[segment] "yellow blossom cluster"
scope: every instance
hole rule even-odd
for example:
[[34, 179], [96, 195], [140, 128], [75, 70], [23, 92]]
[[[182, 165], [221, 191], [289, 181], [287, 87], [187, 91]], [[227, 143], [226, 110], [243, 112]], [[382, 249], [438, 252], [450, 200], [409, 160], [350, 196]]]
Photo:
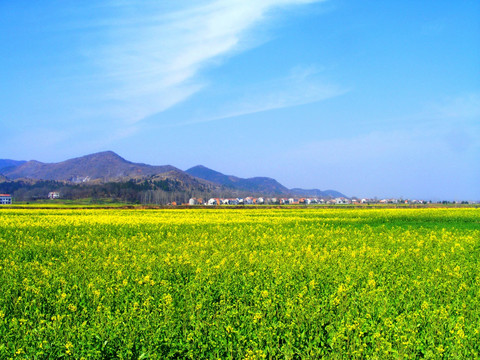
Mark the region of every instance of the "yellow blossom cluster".
[[0, 208], [0, 359], [29, 358], [63, 358], [244, 359], [375, 359], [448, 358], [467, 359], [480, 357], [480, 208], [363, 209], [337, 208], [165, 209], [20, 209]]

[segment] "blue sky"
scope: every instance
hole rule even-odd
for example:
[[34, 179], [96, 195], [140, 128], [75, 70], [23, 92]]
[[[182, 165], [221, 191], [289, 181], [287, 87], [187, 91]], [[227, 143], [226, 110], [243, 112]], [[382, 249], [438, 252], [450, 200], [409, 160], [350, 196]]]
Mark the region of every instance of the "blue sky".
[[113, 150], [128, 160], [158, 165], [169, 164], [185, 169], [198, 164], [241, 177], [270, 176], [289, 187], [336, 189], [350, 196], [480, 200], [480, 2], [471, 0], [447, 1], [260, 0], [122, 1], [0, 1], [0, 123], [2, 131], [0, 158], [55, 162], [100, 151]]

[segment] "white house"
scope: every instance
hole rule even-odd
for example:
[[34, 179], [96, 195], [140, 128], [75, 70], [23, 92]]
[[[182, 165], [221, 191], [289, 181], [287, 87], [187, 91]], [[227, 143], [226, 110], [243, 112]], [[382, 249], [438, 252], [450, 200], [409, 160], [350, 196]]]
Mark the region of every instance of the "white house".
[[57, 192], [49, 192], [48, 194], [48, 198], [51, 199], [55, 199], [60, 198], [60, 194]]
[[219, 200], [214, 198], [212, 198], [208, 200], [207, 205], [220, 205], [219, 202]]
[[12, 198], [10, 194], [0, 194], [0, 203], [1, 205], [5, 205], [12, 204]]
[[231, 198], [229, 199], [221, 199], [222, 204], [225, 205], [238, 205], [238, 200], [236, 199]]

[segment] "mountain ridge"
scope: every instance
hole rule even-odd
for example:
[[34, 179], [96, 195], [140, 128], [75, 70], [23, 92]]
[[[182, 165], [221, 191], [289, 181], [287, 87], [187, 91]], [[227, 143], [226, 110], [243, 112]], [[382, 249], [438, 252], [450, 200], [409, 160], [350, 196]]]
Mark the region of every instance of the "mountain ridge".
[[335, 190], [327, 190], [323, 191], [318, 189], [305, 189], [297, 188], [289, 189], [272, 178], [264, 177], [241, 178], [231, 175], [226, 175], [215, 170], [210, 169], [203, 165], [197, 165], [184, 171], [191, 175], [213, 182], [219, 183], [230, 188], [237, 190], [262, 192], [266, 195], [286, 195], [308, 197], [325, 197], [329, 198], [344, 197], [348, 197], [343, 194]]
[[193, 176], [201, 178], [205, 180], [221, 184], [222, 185], [237, 190], [262, 192], [267, 195], [276, 194], [287, 193], [288, 189], [273, 178], [265, 177], [240, 178], [232, 175], [225, 175], [215, 170], [210, 169], [202, 165], [198, 165], [184, 171]]
[[22, 179], [31, 180], [62, 181], [72, 183], [96, 184], [110, 182], [123, 182], [131, 180], [154, 179], [177, 181], [193, 189], [208, 188], [212, 190], [234, 193], [250, 193], [264, 196], [268, 195], [314, 197], [347, 197], [336, 190], [302, 189], [297, 188], [289, 189], [271, 177], [261, 177], [243, 178], [232, 175], [227, 175], [202, 165], [198, 165], [183, 171], [171, 165], [151, 165], [129, 161], [112, 151], [103, 151], [54, 163], [44, 163], [36, 160], [22, 161], [0, 159], [0, 164], [9, 164], [0, 170], [0, 174], [10, 180], [16, 181]]
[[178, 169], [170, 165], [154, 166], [141, 163], [134, 163], [126, 160], [117, 154], [111, 151], [105, 151], [74, 158], [55, 163], [45, 163], [34, 160], [28, 161], [12, 169], [8, 169], [0, 173], [13, 180], [23, 178], [31, 179], [82, 182], [93, 180], [108, 181], [146, 176], [156, 175]]
[[14, 168], [26, 162], [27, 161], [22, 161], [7, 159], [0, 159], [0, 171], [4, 170], [8, 170], [10, 168]]

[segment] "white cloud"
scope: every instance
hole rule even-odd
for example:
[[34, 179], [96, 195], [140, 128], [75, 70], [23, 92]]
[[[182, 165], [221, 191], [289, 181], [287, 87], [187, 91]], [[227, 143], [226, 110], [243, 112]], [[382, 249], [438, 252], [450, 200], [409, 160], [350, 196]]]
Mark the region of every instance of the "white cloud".
[[[327, 82], [320, 79], [318, 75], [319, 71], [314, 67], [303, 67], [299, 66], [292, 69], [291, 74], [287, 77], [264, 83], [250, 85], [248, 95], [236, 98], [236, 100], [224, 106], [217, 115], [202, 121], [208, 121], [229, 118], [266, 111], [302, 105], [316, 102], [345, 94], [349, 90]], [[191, 122], [201, 122], [201, 120]]]
[[[224, 89], [217, 94], [217, 104], [214, 108], [200, 104], [189, 107], [187, 117], [183, 111], [178, 114], [167, 113], [163, 119], [177, 118], [182, 120], [173, 123], [162, 122], [161, 127], [174, 127], [202, 123], [253, 114], [266, 111], [280, 109], [313, 103], [342, 95], [351, 90], [334, 84], [322, 78], [323, 70], [315, 66], [297, 66], [292, 68], [289, 75], [283, 77], [261, 82], [250, 83]], [[190, 119], [185, 122], [185, 118]]]
[[[124, 121], [131, 123], [137, 122], [148, 116], [161, 112], [183, 101], [206, 85], [198, 76], [202, 69], [235, 53], [256, 45], [256, 40], [251, 32], [255, 25], [266, 21], [272, 10], [281, 7], [311, 3], [320, 0], [240, 0], [200, 1], [192, 2], [180, 9], [177, 2], [168, 3], [155, 1], [137, 2], [127, 0], [120, 3], [116, 2], [109, 3], [111, 18], [98, 20], [93, 24], [94, 34], [100, 33], [103, 39], [98, 46], [86, 50], [87, 55], [97, 68], [96, 81], [109, 90], [97, 99], [117, 102], [115, 112], [120, 109]], [[287, 99], [280, 94], [271, 98], [265, 108], [274, 108], [298, 103], [299, 99]], [[332, 90], [316, 88], [307, 92], [328, 93]], [[314, 101], [317, 96], [309, 100]]]

